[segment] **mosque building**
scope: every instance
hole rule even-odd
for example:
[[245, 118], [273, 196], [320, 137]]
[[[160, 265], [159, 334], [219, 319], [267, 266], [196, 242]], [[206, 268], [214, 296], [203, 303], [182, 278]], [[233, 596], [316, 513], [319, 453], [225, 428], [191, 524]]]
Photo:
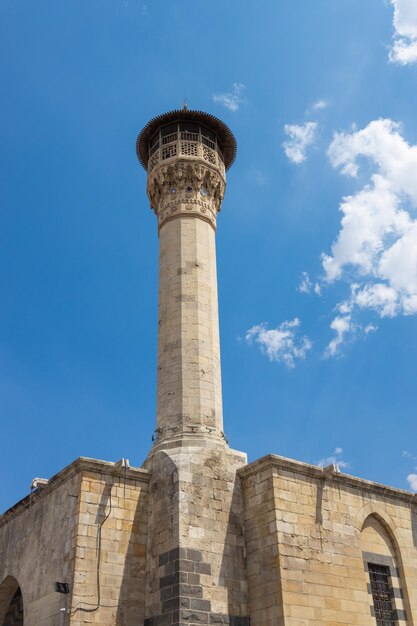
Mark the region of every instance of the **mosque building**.
[[322, 468], [271, 454], [248, 464], [246, 454], [229, 448], [223, 426], [215, 239], [218, 217], [226, 187], [226, 173], [236, 157], [236, 140], [227, 126], [216, 117], [186, 108], [157, 116], [146, 125], [137, 139], [137, 155], [147, 174], [147, 194], [156, 216], [159, 239], [159, 286], [156, 439], [142, 468], [132, 467], [125, 458], [115, 463], [80, 457], [49, 480], [34, 479], [31, 493], [0, 516], [0, 626], [199, 626], [203, 625], [256, 626], [417, 626], [417, 500], [413, 494], [341, 473], [336, 465]]

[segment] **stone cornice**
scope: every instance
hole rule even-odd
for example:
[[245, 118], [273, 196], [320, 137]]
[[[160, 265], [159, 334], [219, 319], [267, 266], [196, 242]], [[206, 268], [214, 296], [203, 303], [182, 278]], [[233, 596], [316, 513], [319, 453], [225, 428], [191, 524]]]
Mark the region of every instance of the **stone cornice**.
[[48, 484], [38, 489], [19, 501], [0, 516], [0, 527], [7, 523], [28, 508], [48, 495], [57, 488], [77, 475], [88, 472], [93, 473], [140, 482], [148, 483], [150, 479], [150, 471], [140, 468], [133, 467], [125, 468], [115, 463], [98, 460], [86, 457], [80, 457], [56, 474], [49, 480]]
[[352, 476], [344, 473], [333, 473], [329, 475], [324, 472], [323, 468], [305, 463], [270, 454], [259, 459], [241, 468], [238, 472], [240, 476], [243, 480], [267, 470], [275, 470], [281, 473], [288, 472], [315, 479], [328, 481], [333, 486], [349, 488], [361, 492], [365, 492], [371, 495], [389, 498], [409, 504], [415, 504], [417, 500], [416, 495], [410, 492]]

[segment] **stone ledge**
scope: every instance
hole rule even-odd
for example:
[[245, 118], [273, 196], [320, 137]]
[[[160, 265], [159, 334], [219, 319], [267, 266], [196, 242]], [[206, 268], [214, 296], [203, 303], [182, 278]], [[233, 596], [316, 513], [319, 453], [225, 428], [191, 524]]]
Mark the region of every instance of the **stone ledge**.
[[238, 474], [243, 480], [269, 469], [276, 470], [284, 473], [287, 472], [316, 479], [325, 480], [331, 484], [340, 487], [347, 487], [358, 491], [402, 501], [408, 504], [417, 504], [417, 499], [416, 494], [400, 489], [392, 487], [343, 473], [334, 473], [329, 476], [324, 473], [323, 468], [313, 465], [297, 461], [276, 455], [271, 454], [263, 457], [239, 469]]
[[0, 528], [15, 517], [38, 501], [44, 498], [61, 485], [79, 474], [86, 472], [110, 476], [146, 483], [150, 481], [151, 471], [134, 467], [127, 468], [121, 467], [115, 463], [106, 461], [98, 460], [86, 457], [80, 457], [53, 476], [46, 485], [23, 498], [3, 513], [0, 517]]

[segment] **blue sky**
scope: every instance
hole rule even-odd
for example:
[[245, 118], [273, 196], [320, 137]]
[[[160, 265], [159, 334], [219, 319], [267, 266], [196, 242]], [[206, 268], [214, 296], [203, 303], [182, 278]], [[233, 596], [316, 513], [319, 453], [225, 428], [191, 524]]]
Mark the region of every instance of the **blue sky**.
[[0, 510], [4, 510], [26, 494], [33, 476], [49, 477], [80, 455], [116, 461], [123, 456], [140, 466], [151, 446], [155, 412], [158, 241], [155, 217], [149, 208], [145, 190], [146, 178], [135, 157], [136, 135], [151, 117], [187, 103], [222, 118], [233, 129], [238, 141], [238, 157], [230, 173], [217, 235], [225, 429], [233, 447], [248, 452], [250, 461], [270, 452], [312, 463], [338, 459], [344, 471], [401, 488], [417, 488], [417, 354], [417, 121], [415, 110], [417, 79], [417, 6], [414, 0], [266, 0], [257, 4], [243, 0], [141, 0], [0, 0], [0, 75], [3, 95], [0, 128], [0, 411], [2, 435]]

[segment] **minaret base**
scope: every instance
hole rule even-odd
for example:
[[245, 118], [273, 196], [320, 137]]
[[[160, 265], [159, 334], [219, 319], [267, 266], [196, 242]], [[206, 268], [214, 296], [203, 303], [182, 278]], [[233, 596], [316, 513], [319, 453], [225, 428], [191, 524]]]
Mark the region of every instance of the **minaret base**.
[[243, 515], [242, 487], [236, 471], [247, 463], [246, 455], [228, 448], [224, 442], [216, 446], [205, 448], [199, 445], [185, 448], [179, 446], [165, 450], [156, 450], [146, 463], [146, 468], [151, 470], [147, 556], [147, 587], [146, 591], [145, 626], [171, 626], [205, 624], [228, 624], [236, 626], [249, 626], [249, 617]]

